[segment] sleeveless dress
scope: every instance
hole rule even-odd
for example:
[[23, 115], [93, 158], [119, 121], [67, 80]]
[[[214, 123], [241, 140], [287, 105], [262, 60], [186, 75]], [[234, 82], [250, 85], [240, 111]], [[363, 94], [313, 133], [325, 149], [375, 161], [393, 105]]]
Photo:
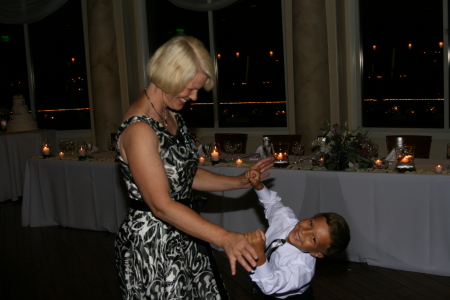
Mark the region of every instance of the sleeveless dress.
[[[195, 242], [193, 237], [183, 232], [155, 217], [151, 211], [146, 211], [129, 208], [128, 213], [117, 233], [115, 241], [116, 263], [119, 273], [120, 287], [124, 299], [221, 299], [215, 277], [211, 267], [208, 255], [198, 249], [199, 245]], [[160, 154], [163, 161], [170, 185], [171, 198], [176, 201], [188, 199], [193, 199], [192, 182], [198, 166], [198, 152], [192, 139], [180, 115], [175, 113], [179, 129], [176, 136], [172, 135], [158, 122], [151, 118], [144, 116], [134, 116], [122, 123], [117, 134], [117, 142], [121, 134], [133, 122], [144, 122], [150, 125], [155, 131], [160, 141]], [[128, 165], [120, 156], [117, 143], [116, 147], [127, 188], [130, 201], [144, 202], [139, 190], [133, 178]]]

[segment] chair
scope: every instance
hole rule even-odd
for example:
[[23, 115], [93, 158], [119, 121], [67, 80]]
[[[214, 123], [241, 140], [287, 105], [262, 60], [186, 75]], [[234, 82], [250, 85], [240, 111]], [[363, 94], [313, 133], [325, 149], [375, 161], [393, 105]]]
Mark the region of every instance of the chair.
[[296, 142], [301, 143], [301, 135], [263, 135], [263, 137], [268, 137], [271, 144], [272, 143], [282, 143], [289, 142], [290, 144], [289, 155], [294, 155], [292, 151], [292, 142], [294, 141], [298, 141]]
[[248, 134], [234, 133], [216, 133], [215, 136], [215, 142], [219, 143], [220, 146], [222, 150], [222, 152], [225, 148], [224, 142], [225, 140], [229, 140], [232, 142], [242, 142], [242, 148], [240, 152], [245, 154], [246, 153], [246, 149], [247, 141]]
[[411, 135], [393, 135], [391, 136], [386, 136], [386, 140], [388, 152], [389, 153], [396, 147], [398, 138], [402, 138], [404, 144], [409, 145], [415, 145], [415, 150], [414, 154], [415, 158], [427, 158], [428, 160], [431, 146], [432, 138], [431, 136]]

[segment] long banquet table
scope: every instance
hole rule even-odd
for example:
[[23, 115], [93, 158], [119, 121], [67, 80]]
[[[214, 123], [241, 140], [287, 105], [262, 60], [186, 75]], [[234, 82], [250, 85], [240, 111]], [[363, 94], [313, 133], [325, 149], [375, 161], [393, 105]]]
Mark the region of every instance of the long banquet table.
[[28, 159], [41, 154], [41, 143], [43, 139], [49, 139], [51, 142], [51, 147], [56, 150], [56, 130], [44, 129], [39, 130], [13, 133], [0, 133], [0, 201], [13, 200], [17, 200], [22, 194], [26, 163]]
[[[345, 255], [346, 259], [357, 262], [366, 262], [371, 265], [411, 271], [450, 276], [450, 176], [434, 174], [411, 174], [271, 169], [269, 178], [264, 181], [266, 185], [280, 194], [284, 203], [292, 208], [298, 215], [299, 219], [307, 218], [318, 212], [334, 211], [344, 216], [350, 225], [352, 238]], [[35, 159], [28, 160], [23, 201], [22, 226], [46, 226], [55, 225], [115, 232], [126, 212], [126, 197], [118, 163], [68, 161]], [[202, 215], [209, 220], [229, 230], [240, 232], [248, 232], [258, 228], [265, 230], [267, 226], [262, 209], [258, 204], [255, 194], [251, 189], [209, 193], [200, 193], [209, 199], [202, 211]], [[245, 168], [206, 166], [204, 168], [220, 174], [239, 175]], [[424, 165], [429, 161], [423, 160]]]

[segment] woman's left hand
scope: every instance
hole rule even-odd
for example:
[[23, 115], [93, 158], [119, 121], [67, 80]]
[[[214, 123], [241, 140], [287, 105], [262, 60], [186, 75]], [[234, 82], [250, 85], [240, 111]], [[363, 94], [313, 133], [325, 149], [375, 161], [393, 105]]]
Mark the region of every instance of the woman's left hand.
[[[270, 173], [264, 173], [272, 167], [274, 166], [274, 157], [268, 157], [270, 158], [266, 158], [259, 161], [250, 168], [251, 169], [258, 170], [261, 174], [260, 179], [264, 179], [270, 175]], [[244, 172], [243, 174], [239, 175], [241, 177], [241, 181], [242, 183], [241, 188], [247, 188], [251, 187], [251, 185], [249, 181], [246, 177]]]

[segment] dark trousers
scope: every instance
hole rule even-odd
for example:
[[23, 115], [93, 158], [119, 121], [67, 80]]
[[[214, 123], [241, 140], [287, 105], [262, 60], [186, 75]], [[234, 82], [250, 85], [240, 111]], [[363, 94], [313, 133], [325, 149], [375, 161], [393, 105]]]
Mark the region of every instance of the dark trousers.
[[[314, 300], [315, 298], [313, 290], [311, 286], [311, 284], [304, 293], [298, 295], [294, 295], [284, 299], [295, 300]], [[279, 300], [280, 299], [269, 295], [265, 295], [264, 298], [264, 300], [271, 300], [271, 299], [275, 300]]]

